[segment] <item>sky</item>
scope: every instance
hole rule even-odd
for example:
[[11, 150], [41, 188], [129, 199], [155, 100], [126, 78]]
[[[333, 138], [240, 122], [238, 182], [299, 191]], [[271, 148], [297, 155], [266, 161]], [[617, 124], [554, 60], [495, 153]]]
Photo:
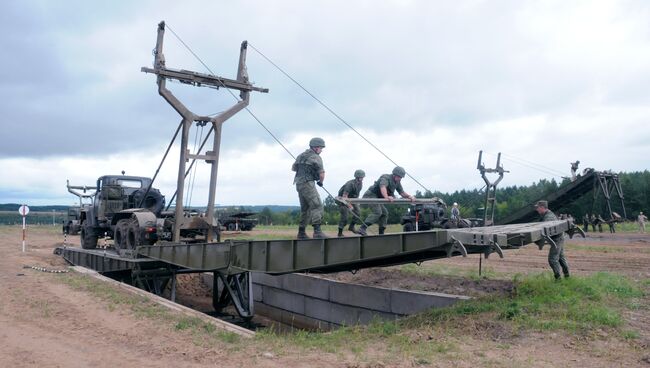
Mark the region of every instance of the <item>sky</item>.
[[[494, 168], [499, 151], [506, 174], [498, 187], [521, 185], [570, 176], [570, 162], [580, 160], [580, 167], [629, 172], [647, 170], [650, 139], [650, 1], [354, 1], [350, 0], [306, 1], [0, 1], [0, 203], [73, 204], [78, 199], [66, 191], [66, 179], [73, 185], [94, 185], [99, 176], [124, 172], [128, 175], [153, 177], [181, 118], [158, 94], [154, 76], [140, 72], [142, 66], [152, 67], [158, 22], [166, 21], [164, 53], [168, 67], [235, 78], [241, 41], [249, 41], [247, 64], [251, 82], [270, 91], [251, 94], [249, 110], [295, 157], [307, 148], [310, 137], [322, 137], [327, 144], [321, 156], [326, 170], [325, 189], [335, 194], [357, 169], [366, 170], [365, 189], [399, 163], [410, 176], [401, 181], [406, 192], [472, 190], [485, 185], [476, 166], [481, 149], [485, 167]], [[291, 167], [294, 158], [245, 110], [228, 120], [223, 127], [216, 200], [219, 205], [298, 205]], [[237, 102], [227, 91], [168, 83], [168, 88], [196, 114], [205, 115], [221, 112]], [[210, 166], [201, 161], [187, 182], [186, 205], [206, 206]], [[154, 184], [169, 199], [175, 191], [180, 147], [176, 141]], [[349, 125], [355, 132], [261, 56], [265, 55]], [[190, 151], [206, 133], [209, 128], [193, 127], [190, 133]]]

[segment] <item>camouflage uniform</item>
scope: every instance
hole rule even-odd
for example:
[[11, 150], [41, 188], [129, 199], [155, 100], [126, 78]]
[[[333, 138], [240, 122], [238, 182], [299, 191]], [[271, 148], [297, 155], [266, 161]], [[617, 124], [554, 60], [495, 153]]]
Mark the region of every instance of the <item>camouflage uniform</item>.
[[[384, 174], [364, 193], [363, 198], [383, 198], [380, 190], [381, 186], [385, 186], [387, 191], [388, 196], [394, 196], [394, 192], [403, 193], [404, 191], [400, 182], [396, 182], [391, 174]], [[367, 226], [377, 223], [382, 233], [387, 224], [388, 209], [384, 205], [378, 204], [376, 205], [369, 205], [372, 212], [364, 221]]]
[[[552, 239], [555, 243], [557, 247], [550, 247], [548, 256], [548, 260], [549, 264], [553, 271], [555, 279], [559, 279], [561, 276], [561, 270], [565, 277], [569, 277], [569, 267], [563, 252], [564, 244], [564, 234], [562, 234], [552, 237]], [[542, 222], [559, 220], [556, 216], [551, 210], [547, 209], [543, 215], [541, 220]]]
[[[357, 217], [353, 216], [350, 225], [350, 230], [353, 231], [355, 223], [358, 223], [357, 218], [360, 217], [360, 209], [358, 204], [351, 205], [354, 207], [350, 210], [349, 207], [343, 204], [339, 203], [340, 218], [339, 225], [338, 224], [339, 229], [343, 229], [348, 222], [349, 211], [353, 212]], [[355, 179], [350, 180], [343, 185], [338, 192], [338, 196], [341, 197], [346, 193], [348, 198], [358, 198], [360, 194], [363, 184], [364, 183], [360, 182], [355, 178]]]
[[319, 173], [324, 171], [322, 158], [310, 148], [298, 156], [291, 169], [296, 172], [294, 180], [298, 194], [301, 208], [300, 227], [304, 229], [308, 223], [312, 225], [316, 225], [320, 226], [323, 214], [323, 206], [320, 196], [315, 187], [315, 181], [319, 181]]

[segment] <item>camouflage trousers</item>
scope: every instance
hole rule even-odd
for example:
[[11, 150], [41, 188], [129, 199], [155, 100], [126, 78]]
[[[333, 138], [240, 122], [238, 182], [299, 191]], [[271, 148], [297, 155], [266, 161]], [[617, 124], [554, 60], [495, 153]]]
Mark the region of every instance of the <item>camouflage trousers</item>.
[[[340, 219], [338, 227], [342, 229], [347, 225], [349, 217], [352, 218], [350, 223], [351, 225], [360, 223], [360, 210], [359, 205], [355, 204], [351, 206], [354, 208], [350, 209], [344, 205], [339, 204]], [[349, 216], [351, 211], [355, 216]]]
[[569, 267], [563, 252], [564, 244], [564, 240], [562, 236], [556, 239], [552, 239], [556, 242], [556, 247], [550, 247], [548, 256], [548, 260], [549, 264], [553, 271], [555, 278], [560, 278], [561, 274], [561, 270], [565, 277], [569, 275]]
[[[377, 223], [380, 228], [385, 228], [387, 225], [388, 210], [385, 206], [378, 204], [376, 205], [367, 205], [371, 209], [371, 213], [368, 216], [364, 221], [367, 226]], [[379, 198], [375, 194], [370, 192], [366, 192], [363, 196], [363, 198]]]
[[296, 190], [298, 192], [301, 210], [300, 223], [299, 222], [300, 227], [305, 227], [309, 224], [314, 225], [320, 225], [324, 211], [320, 196], [316, 189], [314, 181], [308, 181], [308, 182], [296, 184]]

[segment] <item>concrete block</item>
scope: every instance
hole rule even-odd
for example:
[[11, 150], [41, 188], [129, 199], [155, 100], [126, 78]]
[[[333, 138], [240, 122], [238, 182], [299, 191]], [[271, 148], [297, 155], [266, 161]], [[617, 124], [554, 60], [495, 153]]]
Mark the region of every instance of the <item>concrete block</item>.
[[332, 321], [332, 303], [328, 301], [314, 298], [306, 297], [305, 300], [305, 315], [308, 317], [314, 318], [325, 321]]
[[278, 277], [282, 277], [282, 285], [283, 289], [312, 297], [326, 300], [329, 299], [329, 286], [331, 281], [300, 274], [289, 274]]
[[379, 288], [359, 285], [356, 285], [334, 282], [330, 286], [330, 301], [344, 305], [361, 307], [372, 310], [375, 310], [383, 312], [390, 312], [390, 289]]
[[391, 305], [390, 312], [402, 315], [414, 314], [431, 308], [439, 308], [451, 305], [461, 300], [466, 300], [470, 297], [438, 293], [433, 293], [398, 290], [391, 290]]
[[269, 287], [266, 287], [263, 292], [264, 298], [264, 303], [270, 306], [305, 315], [305, 296], [282, 290]]
[[254, 284], [252, 285], [253, 293], [253, 300], [256, 302], [263, 302], [264, 298], [263, 297], [263, 291], [264, 287], [258, 284]]
[[253, 283], [262, 284], [260, 285], [270, 286], [281, 289], [282, 285], [283, 276], [273, 276], [268, 274], [255, 272], [251, 274]]

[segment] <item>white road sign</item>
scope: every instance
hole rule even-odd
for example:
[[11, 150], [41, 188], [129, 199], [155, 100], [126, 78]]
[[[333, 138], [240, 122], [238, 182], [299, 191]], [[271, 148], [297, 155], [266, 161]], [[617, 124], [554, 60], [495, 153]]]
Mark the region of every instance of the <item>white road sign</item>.
[[29, 207], [26, 205], [21, 205], [18, 211], [22, 216], [26, 216], [29, 212]]

